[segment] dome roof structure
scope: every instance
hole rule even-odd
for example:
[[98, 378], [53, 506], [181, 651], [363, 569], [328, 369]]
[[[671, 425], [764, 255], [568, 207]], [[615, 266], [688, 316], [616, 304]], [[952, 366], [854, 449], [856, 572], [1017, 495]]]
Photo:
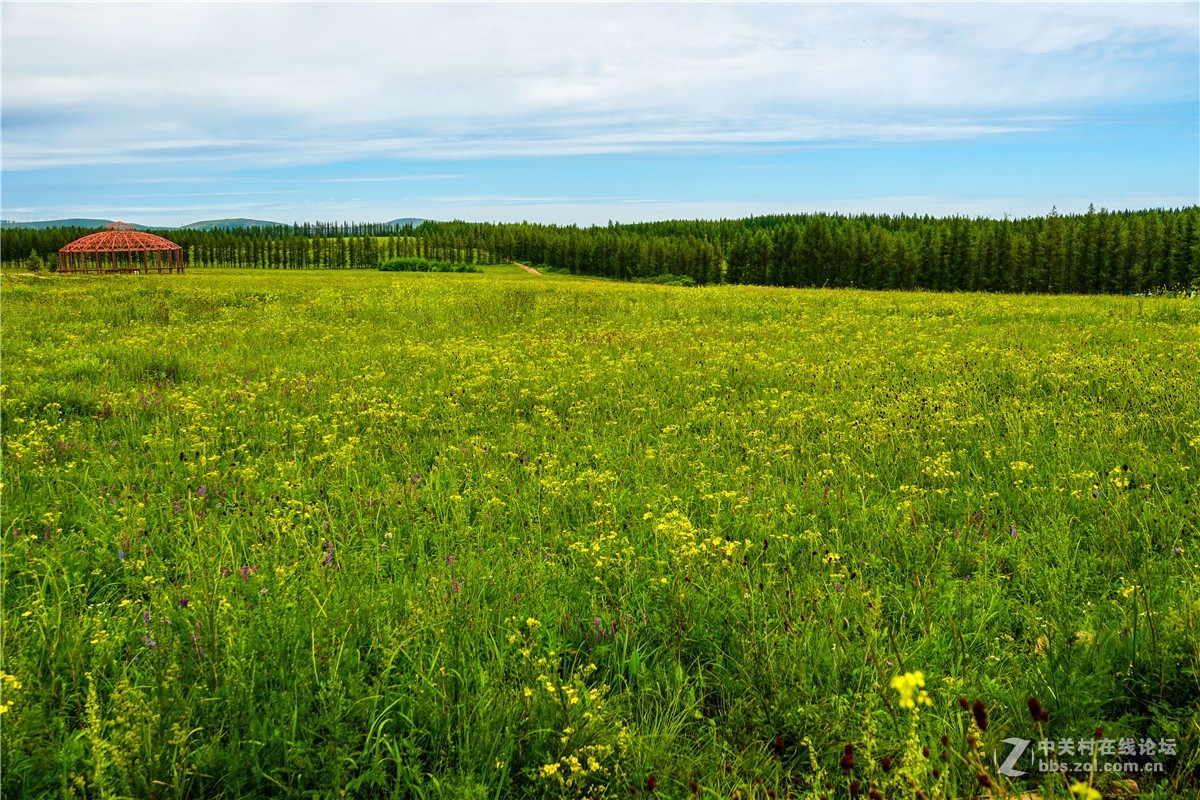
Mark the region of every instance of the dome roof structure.
[[113, 222], [103, 231], [84, 236], [59, 249], [59, 272], [135, 273], [152, 271], [184, 273], [183, 250], [181, 246], [163, 237], [137, 230], [124, 222]]

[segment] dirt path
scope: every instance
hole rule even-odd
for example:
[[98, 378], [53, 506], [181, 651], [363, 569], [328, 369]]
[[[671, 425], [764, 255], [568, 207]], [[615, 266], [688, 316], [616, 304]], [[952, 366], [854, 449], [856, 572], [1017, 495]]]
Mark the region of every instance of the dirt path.
[[513, 261], [510, 262], [521, 268], [527, 272], [534, 275], [540, 275], [541, 273], [537, 270], [529, 266], [519, 262]]

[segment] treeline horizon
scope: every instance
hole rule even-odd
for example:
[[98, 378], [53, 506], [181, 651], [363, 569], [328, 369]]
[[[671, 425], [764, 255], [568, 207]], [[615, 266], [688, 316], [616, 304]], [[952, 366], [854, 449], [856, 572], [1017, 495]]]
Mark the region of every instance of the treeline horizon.
[[[772, 286], [1031, 293], [1119, 294], [1200, 289], [1200, 205], [1187, 208], [1119, 211], [1089, 209], [1088, 213], [1011, 219], [885, 215], [796, 214], [713, 220], [679, 220], [586, 227], [523, 223], [425, 222], [415, 227], [373, 223], [313, 223], [210, 231], [174, 230], [159, 232], [185, 248], [189, 266], [300, 269], [374, 268], [389, 258], [428, 258], [472, 264], [509, 260], [576, 274], [630, 280], [667, 274], [689, 277], [698, 284], [728, 283]], [[5, 265], [17, 265], [36, 255], [52, 268], [59, 248], [96, 228], [8, 229], [0, 230], [0, 247]]]

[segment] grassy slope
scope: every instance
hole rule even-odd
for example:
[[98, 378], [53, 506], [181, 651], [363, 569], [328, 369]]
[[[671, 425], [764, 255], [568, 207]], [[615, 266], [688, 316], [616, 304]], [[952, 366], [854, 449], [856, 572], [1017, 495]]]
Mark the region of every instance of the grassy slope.
[[[1188, 301], [633, 286], [526, 274], [507, 264], [478, 275], [197, 271], [185, 276], [3, 277], [4, 411], [4, 794], [76, 790], [137, 796], [348, 791], [350, 796], [519, 796], [624, 792], [653, 778], [660, 793], [756, 796], [813, 781], [807, 739], [840, 798], [855, 777], [899, 792], [906, 773], [954, 794], [974, 790], [959, 695], [988, 702], [991, 718], [982, 753], [1010, 734], [1036, 738], [1024, 701], [1036, 695], [1052, 713], [1042, 735], [1176, 738], [1180, 754], [1162, 759], [1175, 786], [1195, 780], [1198, 688], [1197, 473], [1200, 469], [1200, 307]], [[898, 706], [891, 678], [920, 668], [934, 703], [918, 716]], [[951, 735], [950, 763], [936, 780], [914, 747]], [[856, 773], [844, 778], [835, 766], [846, 742], [858, 745]], [[885, 754], [904, 766], [883, 772]]]

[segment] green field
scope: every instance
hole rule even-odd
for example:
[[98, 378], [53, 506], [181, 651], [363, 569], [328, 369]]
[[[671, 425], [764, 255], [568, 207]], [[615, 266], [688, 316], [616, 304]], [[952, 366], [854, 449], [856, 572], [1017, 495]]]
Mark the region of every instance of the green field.
[[[3, 543], [2, 788], [6, 797], [580, 797], [845, 798], [873, 787], [889, 798], [978, 796], [981, 772], [996, 784], [1008, 737], [1033, 739], [1136, 742], [1140, 755], [1097, 759], [1162, 764], [1162, 772], [1136, 776], [1144, 797], [1179, 797], [1200, 787], [1200, 301], [1185, 299], [908, 293], [732, 287], [678, 288], [527, 274], [508, 264], [473, 274], [190, 271], [185, 276], [2, 276]], [[1027, 762], [1006, 785], [1064, 798], [1083, 773], [1044, 778]], [[1034, 725], [1027, 699], [1036, 697], [1050, 718]], [[1108, 793], [1119, 774], [1097, 771], [1093, 783]], [[987, 720], [960, 707], [959, 698], [986, 704]], [[921, 671], [929, 703], [915, 685], [894, 678]]]

